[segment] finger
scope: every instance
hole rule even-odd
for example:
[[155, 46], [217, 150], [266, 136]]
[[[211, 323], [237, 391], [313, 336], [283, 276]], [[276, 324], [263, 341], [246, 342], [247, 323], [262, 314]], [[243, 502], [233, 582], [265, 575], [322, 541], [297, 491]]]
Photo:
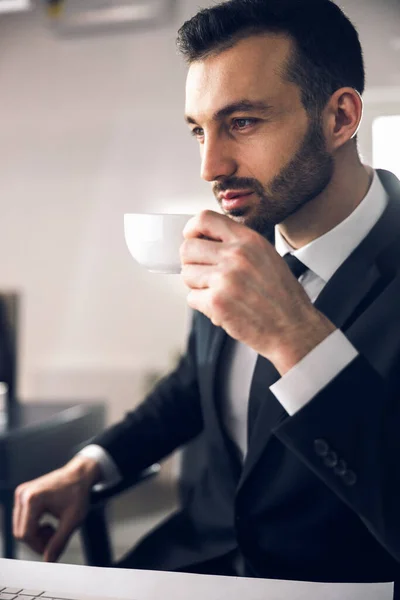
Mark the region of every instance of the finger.
[[244, 227], [225, 215], [209, 210], [205, 210], [200, 213], [188, 221], [183, 231], [184, 238], [186, 239], [206, 237], [211, 240], [218, 241], [231, 241], [236, 239]]
[[215, 315], [213, 316], [210, 307], [210, 289], [192, 289], [189, 293], [187, 298], [187, 302], [190, 308], [200, 312], [212, 320], [213, 324], [218, 326], [220, 324], [215, 321]]
[[218, 250], [220, 250], [221, 242], [211, 241], [204, 239], [192, 238], [184, 241], [181, 246], [180, 253], [182, 265], [188, 263], [195, 264], [203, 264], [214, 265], [218, 263]]
[[66, 514], [60, 521], [58, 528], [51, 538], [44, 551], [44, 560], [47, 562], [56, 562], [64, 550], [75, 528], [75, 520]]
[[206, 289], [210, 287], [211, 278], [215, 272], [215, 266], [190, 264], [187, 264], [182, 267], [181, 275], [184, 282], [189, 288], [194, 289]]
[[56, 532], [56, 528], [49, 524], [50, 523], [46, 523], [39, 527], [37, 534], [37, 542], [38, 550], [37, 550], [39, 554], [44, 554], [46, 547], [48, 546], [50, 541]]
[[26, 539], [24, 541], [33, 551], [40, 555], [43, 555], [45, 549], [51, 536], [55, 532], [50, 530], [49, 526], [45, 525], [46, 526], [39, 526], [33, 536]]
[[21, 510], [21, 504], [20, 495], [22, 492], [18, 490], [15, 491], [14, 498], [13, 513], [12, 517], [13, 525], [13, 533], [14, 537], [19, 538], [20, 532]]
[[36, 537], [39, 525], [40, 518], [42, 515], [42, 503], [34, 498], [29, 498], [26, 492], [20, 496], [20, 506], [19, 529], [19, 537], [24, 540], [29, 540], [29, 543], [36, 543]]

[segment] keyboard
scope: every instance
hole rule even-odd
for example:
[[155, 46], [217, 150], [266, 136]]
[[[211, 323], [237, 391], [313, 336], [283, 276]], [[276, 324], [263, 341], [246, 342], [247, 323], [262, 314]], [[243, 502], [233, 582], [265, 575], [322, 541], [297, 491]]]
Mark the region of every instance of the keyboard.
[[43, 591], [12, 587], [2, 587], [2, 583], [0, 583], [0, 600], [121, 600], [121, 598], [115, 598], [83, 595], [78, 595], [52, 591]]

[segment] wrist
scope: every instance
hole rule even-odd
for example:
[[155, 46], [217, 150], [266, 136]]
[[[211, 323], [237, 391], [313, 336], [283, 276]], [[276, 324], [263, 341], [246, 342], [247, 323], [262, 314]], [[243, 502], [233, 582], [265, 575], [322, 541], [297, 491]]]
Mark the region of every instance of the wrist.
[[77, 479], [86, 481], [88, 487], [91, 487], [102, 480], [103, 476], [101, 468], [99, 464], [95, 459], [84, 456], [77, 455], [65, 465], [65, 469], [72, 472], [76, 475]]
[[283, 376], [304, 358], [308, 354], [338, 328], [324, 315], [315, 309], [308, 320], [292, 330], [288, 340], [280, 340], [276, 345], [271, 355], [267, 357], [272, 362], [279, 373]]

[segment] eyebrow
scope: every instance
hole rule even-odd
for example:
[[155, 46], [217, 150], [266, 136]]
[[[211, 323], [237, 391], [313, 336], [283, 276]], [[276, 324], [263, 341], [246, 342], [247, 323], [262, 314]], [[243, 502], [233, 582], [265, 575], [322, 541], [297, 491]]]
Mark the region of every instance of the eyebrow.
[[[229, 104], [215, 112], [212, 117], [212, 120], [219, 121], [227, 117], [236, 112], [245, 112], [249, 113], [254, 112], [261, 113], [266, 115], [272, 111], [272, 106], [265, 102], [261, 101], [256, 101], [243, 100]], [[185, 121], [189, 124], [196, 124], [196, 120], [189, 115], [185, 115]]]

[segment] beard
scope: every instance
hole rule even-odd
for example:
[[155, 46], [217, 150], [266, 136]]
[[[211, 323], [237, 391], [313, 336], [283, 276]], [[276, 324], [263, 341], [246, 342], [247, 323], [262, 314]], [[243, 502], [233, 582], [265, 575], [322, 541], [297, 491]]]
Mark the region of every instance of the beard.
[[224, 213], [268, 238], [272, 237], [275, 227], [323, 192], [330, 182], [334, 171], [334, 161], [332, 155], [327, 152], [321, 122], [315, 117], [311, 122], [306, 133], [301, 146], [289, 163], [278, 173], [268, 185], [263, 186], [257, 179], [231, 177], [215, 184], [213, 190], [218, 200], [218, 194], [227, 190], [237, 190], [248, 189], [253, 190], [260, 200], [256, 207], [233, 210]]

